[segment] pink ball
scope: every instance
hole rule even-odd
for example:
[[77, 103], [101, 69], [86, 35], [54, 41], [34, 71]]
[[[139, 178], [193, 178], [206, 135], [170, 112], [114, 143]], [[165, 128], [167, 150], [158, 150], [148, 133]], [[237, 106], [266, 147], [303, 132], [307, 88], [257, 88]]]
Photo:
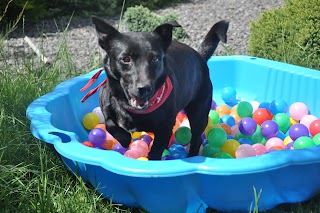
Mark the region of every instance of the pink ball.
[[239, 129], [238, 125], [235, 125], [231, 127], [231, 134], [234, 138], [239, 131]]
[[149, 147], [146, 142], [145, 142], [141, 140], [137, 140], [133, 142], [130, 145], [130, 150], [133, 150], [138, 152], [141, 158], [142, 157], [146, 157], [148, 155], [149, 151]]
[[306, 115], [300, 120], [300, 124], [303, 124], [304, 125], [309, 129], [310, 124], [314, 121], [318, 119], [316, 116], [312, 115]]
[[129, 150], [125, 152], [124, 155], [125, 156], [130, 158], [137, 159], [137, 158], [142, 157], [138, 151], [134, 150]]
[[271, 137], [273, 138], [268, 139], [266, 143], [266, 145], [265, 145], [267, 150], [271, 149], [273, 147], [280, 147], [284, 149], [285, 147], [284, 143], [281, 139], [276, 137]]
[[256, 156], [259, 156], [265, 154], [267, 152], [267, 148], [262, 144], [258, 143], [254, 144], [252, 146], [255, 150]]
[[241, 145], [237, 148], [235, 154], [237, 159], [238, 158], [244, 158], [249, 157], [256, 156], [256, 152], [254, 148], [251, 145], [247, 144], [243, 144]]
[[308, 115], [309, 111], [307, 106], [305, 106], [307, 105], [301, 102], [296, 102], [292, 104], [289, 109], [289, 113], [292, 118], [296, 120], [300, 120], [306, 115]]

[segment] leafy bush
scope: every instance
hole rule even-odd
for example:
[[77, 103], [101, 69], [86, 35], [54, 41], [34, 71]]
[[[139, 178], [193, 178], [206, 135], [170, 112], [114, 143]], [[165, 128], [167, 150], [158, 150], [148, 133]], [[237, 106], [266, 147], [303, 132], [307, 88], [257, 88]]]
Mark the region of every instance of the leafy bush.
[[309, 67], [316, 69], [320, 69], [320, 0], [286, 0], [284, 7], [267, 11], [262, 13], [256, 22], [251, 23], [250, 27], [251, 35], [249, 39], [249, 54], [254, 56], [261, 57], [293, 64]]
[[[129, 7], [124, 14], [125, 24], [127, 30], [132, 31], [138, 32], [147, 31], [152, 31], [158, 26], [169, 21], [175, 20], [178, 21], [178, 18], [176, 14], [171, 13], [162, 17], [151, 11], [147, 8], [140, 5], [141, 6]], [[173, 32], [173, 38], [176, 39], [182, 39], [187, 37], [187, 35], [184, 29], [182, 28], [175, 28]]]

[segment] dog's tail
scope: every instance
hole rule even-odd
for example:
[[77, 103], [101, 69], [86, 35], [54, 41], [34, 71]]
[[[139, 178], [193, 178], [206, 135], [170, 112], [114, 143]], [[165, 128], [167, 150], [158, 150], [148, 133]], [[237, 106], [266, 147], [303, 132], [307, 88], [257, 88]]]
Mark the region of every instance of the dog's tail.
[[206, 62], [212, 56], [218, 45], [219, 41], [221, 41], [225, 43], [227, 42], [227, 31], [229, 26], [229, 22], [225, 20], [222, 20], [213, 25], [212, 27], [206, 36], [204, 40], [201, 44], [198, 52]]

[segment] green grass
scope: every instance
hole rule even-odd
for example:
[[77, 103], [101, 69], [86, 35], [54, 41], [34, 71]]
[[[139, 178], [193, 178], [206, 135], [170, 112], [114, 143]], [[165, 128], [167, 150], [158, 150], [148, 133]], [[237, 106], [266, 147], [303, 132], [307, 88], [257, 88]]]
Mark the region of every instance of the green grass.
[[[66, 170], [59, 156], [51, 145], [42, 142], [33, 137], [29, 129], [30, 124], [25, 114], [26, 109], [31, 102], [40, 96], [49, 92], [59, 83], [67, 79], [85, 72], [86, 71], [77, 71], [71, 59], [67, 47], [64, 33], [61, 37], [61, 44], [59, 53], [50, 66], [43, 64], [37, 65], [33, 62], [37, 59], [26, 59], [22, 63], [17, 61], [15, 66], [6, 65], [0, 68], [0, 212], [73, 212], [77, 213], [82, 212], [88, 213], [95, 212], [144, 212], [141, 210], [127, 208], [104, 199], [89, 185], [83, 182], [82, 179], [71, 174]], [[319, 212], [320, 206], [320, 195], [306, 202], [297, 204], [283, 204], [267, 213], [286, 212], [302, 213], [307, 212]], [[6, 61], [8, 55], [4, 50], [2, 41], [5, 34], [0, 39], [0, 60]], [[101, 64], [92, 64], [92, 67], [99, 67]], [[252, 212], [256, 212], [258, 207], [254, 206]], [[260, 192], [256, 192], [257, 200]], [[68, 70], [64, 73], [60, 70]], [[22, 66], [22, 70], [17, 68]]]

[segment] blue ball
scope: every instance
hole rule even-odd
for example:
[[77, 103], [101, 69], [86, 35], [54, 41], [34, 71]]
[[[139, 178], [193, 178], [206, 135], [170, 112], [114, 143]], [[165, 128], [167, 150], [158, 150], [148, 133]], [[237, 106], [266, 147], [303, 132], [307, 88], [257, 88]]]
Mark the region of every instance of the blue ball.
[[170, 155], [176, 159], [178, 159], [187, 158], [188, 154], [186, 151], [185, 147], [181, 146], [183, 145], [176, 144], [174, 144], [170, 146], [168, 150], [170, 153]]
[[270, 111], [270, 103], [268, 102], [262, 102], [261, 104], [260, 102], [259, 108], [264, 108]]
[[253, 143], [250, 139], [246, 138], [241, 138], [237, 141], [241, 144], [239, 145], [246, 144], [253, 145]]
[[225, 103], [232, 103], [236, 101], [236, 90], [232, 87], [227, 87], [223, 88], [223, 90], [221, 96]]
[[220, 119], [220, 123], [224, 123], [229, 125], [231, 127], [235, 125], [236, 123], [234, 117], [233, 117], [229, 115], [223, 115]]
[[286, 138], [286, 134], [281, 131], [279, 131], [277, 136], [275, 137], [281, 138], [279, 139], [284, 140]]
[[276, 115], [278, 113], [287, 113], [288, 109], [288, 105], [285, 101], [281, 99], [277, 99], [277, 100], [272, 101], [270, 105], [270, 112], [274, 115]]

